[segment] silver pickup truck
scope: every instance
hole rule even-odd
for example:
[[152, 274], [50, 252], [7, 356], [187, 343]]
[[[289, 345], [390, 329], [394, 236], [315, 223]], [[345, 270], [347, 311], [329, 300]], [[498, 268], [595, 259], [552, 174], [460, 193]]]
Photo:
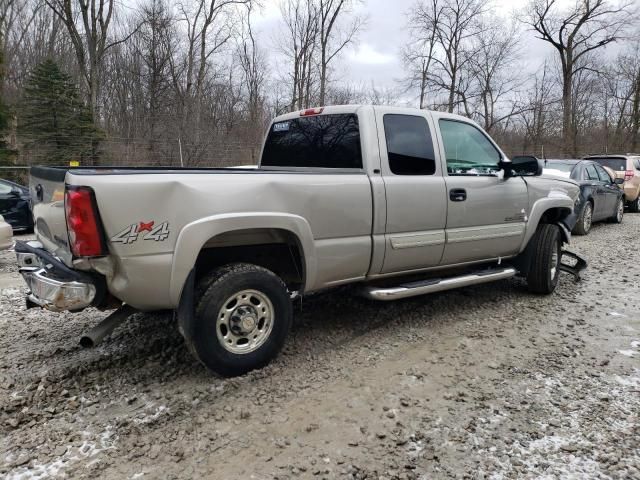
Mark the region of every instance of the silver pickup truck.
[[580, 190], [573, 181], [541, 177], [541, 167], [534, 157], [511, 162], [490, 137], [469, 119], [447, 113], [377, 106], [333, 106], [286, 114], [275, 119], [267, 133], [258, 169], [96, 168], [32, 167], [30, 185], [37, 240], [16, 245], [20, 270], [30, 290], [26, 304], [56, 311], [79, 311], [91, 305], [100, 309], [174, 310], [188, 347], [203, 364], [222, 375], [237, 375], [265, 365], [280, 351], [292, 321], [292, 302], [299, 296], [349, 282], [371, 300], [391, 300], [517, 276], [524, 276], [531, 291], [547, 295], [555, 290], [561, 269], [577, 274], [586, 264], [580, 257], [566, 265], [562, 260], [575, 220], [573, 209]]

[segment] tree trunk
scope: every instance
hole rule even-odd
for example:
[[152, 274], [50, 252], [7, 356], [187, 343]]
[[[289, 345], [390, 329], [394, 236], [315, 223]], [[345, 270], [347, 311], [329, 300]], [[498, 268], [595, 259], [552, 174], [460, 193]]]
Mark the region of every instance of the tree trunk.
[[635, 85], [633, 101], [631, 124], [631, 151], [636, 153], [640, 142], [640, 70], [639, 68], [635, 81]]
[[572, 122], [572, 77], [569, 70], [563, 73], [563, 89], [562, 93], [563, 109], [563, 126], [562, 130], [563, 142], [563, 154], [571, 156], [575, 156], [576, 154], [574, 150], [575, 141], [573, 133]]

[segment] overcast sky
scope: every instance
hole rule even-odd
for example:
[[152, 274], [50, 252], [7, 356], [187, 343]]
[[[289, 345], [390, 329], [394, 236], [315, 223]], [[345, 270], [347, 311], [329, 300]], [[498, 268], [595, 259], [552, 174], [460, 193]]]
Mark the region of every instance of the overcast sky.
[[[402, 75], [402, 67], [400, 59], [400, 49], [407, 39], [405, 32], [406, 28], [406, 14], [415, 0], [365, 0], [359, 10], [368, 17], [368, 23], [360, 35], [358, 45], [345, 53], [338, 70], [339, 79], [358, 84], [373, 84], [377, 87], [393, 87]], [[273, 48], [273, 38], [282, 21], [277, 0], [264, 0], [264, 7], [261, 13], [255, 17], [255, 24], [266, 47], [271, 50], [270, 55], [271, 61], [275, 63], [278, 61]], [[549, 45], [535, 38], [532, 33], [527, 33], [523, 42], [523, 67], [528, 71], [532, 71], [539, 67], [551, 52]], [[493, 4], [496, 14], [506, 17], [521, 9], [527, 4], [527, 0], [494, 0]]]

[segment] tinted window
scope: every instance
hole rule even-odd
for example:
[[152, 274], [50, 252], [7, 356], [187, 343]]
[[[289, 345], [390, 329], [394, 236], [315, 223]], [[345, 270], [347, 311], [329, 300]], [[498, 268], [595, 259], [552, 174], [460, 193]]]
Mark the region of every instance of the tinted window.
[[450, 175], [470, 175], [493, 174], [498, 171], [497, 165], [500, 159], [500, 155], [498, 151], [483, 133], [473, 125], [461, 122], [441, 119], [439, 123], [447, 161], [447, 170]]
[[592, 164], [586, 166], [587, 178], [591, 180], [595, 180], [599, 181], [599, 178], [596, 170], [594, 165]]
[[435, 173], [435, 160], [432, 139], [426, 119], [422, 117], [408, 115], [386, 114], [384, 118], [384, 126], [390, 171], [397, 175], [431, 175]]
[[266, 166], [301, 167], [342, 168], [362, 168], [362, 164], [358, 120], [356, 114], [333, 114], [304, 117], [278, 122], [272, 125], [265, 144], [261, 165]]
[[601, 181], [608, 183], [612, 183], [612, 180], [609, 174], [599, 165], [595, 165], [598, 174]]
[[590, 158], [590, 160], [593, 160], [600, 164], [600, 165], [608, 167], [615, 171], [625, 171], [627, 162], [625, 158]]

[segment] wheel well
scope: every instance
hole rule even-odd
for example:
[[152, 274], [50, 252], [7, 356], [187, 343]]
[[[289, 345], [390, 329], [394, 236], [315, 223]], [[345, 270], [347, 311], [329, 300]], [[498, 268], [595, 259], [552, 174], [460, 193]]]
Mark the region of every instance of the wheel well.
[[258, 265], [270, 270], [280, 277], [291, 291], [297, 291], [304, 288], [305, 274], [305, 266], [303, 260], [303, 252], [299, 241], [293, 233], [282, 229], [248, 229], [223, 233], [208, 240], [198, 254], [195, 271], [196, 281], [204, 275], [213, 269], [227, 264], [240, 262]]
[[556, 208], [551, 208], [545, 211], [542, 216], [539, 223], [550, 224], [555, 223], [561, 220], [567, 216], [571, 214], [571, 209], [564, 207], [554, 207]]

